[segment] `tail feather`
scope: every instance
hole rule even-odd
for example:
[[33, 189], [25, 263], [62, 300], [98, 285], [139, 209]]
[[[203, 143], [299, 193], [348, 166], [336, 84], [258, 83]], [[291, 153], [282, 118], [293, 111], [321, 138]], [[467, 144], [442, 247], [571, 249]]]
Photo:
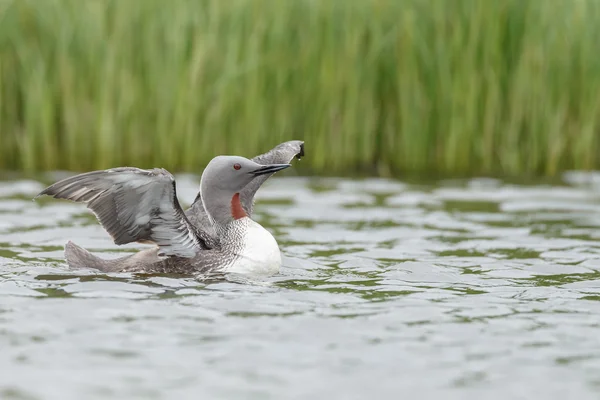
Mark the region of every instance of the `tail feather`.
[[77, 269], [93, 268], [105, 272], [114, 272], [120, 269], [120, 266], [125, 259], [131, 257], [128, 256], [114, 260], [104, 260], [92, 254], [86, 250], [70, 241], [65, 245], [65, 258], [70, 268]]

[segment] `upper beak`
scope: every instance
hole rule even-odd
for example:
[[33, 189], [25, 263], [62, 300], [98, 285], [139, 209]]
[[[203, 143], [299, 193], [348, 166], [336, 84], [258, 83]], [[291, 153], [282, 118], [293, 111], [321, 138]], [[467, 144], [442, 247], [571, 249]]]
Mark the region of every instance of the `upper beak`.
[[291, 164], [272, 164], [268, 165], [262, 166], [251, 172], [250, 173], [256, 176], [273, 173], [282, 170], [291, 166]]

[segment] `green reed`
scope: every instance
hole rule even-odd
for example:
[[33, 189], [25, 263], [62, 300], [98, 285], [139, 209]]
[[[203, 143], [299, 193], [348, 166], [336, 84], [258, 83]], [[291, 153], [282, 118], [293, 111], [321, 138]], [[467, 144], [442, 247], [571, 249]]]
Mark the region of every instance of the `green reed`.
[[553, 175], [565, 169], [587, 169], [600, 167], [600, 2], [594, 0], [79, 0], [0, 0], [0, 168], [34, 171], [52, 169], [87, 170], [121, 165], [160, 166], [176, 171], [200, 171], [214, 154], [256, 155], [287, 139], [305, 139], [307, 156], [302, 163], [318, 173], [343, 173], [372, 170], [382, 174], [407, 173]]

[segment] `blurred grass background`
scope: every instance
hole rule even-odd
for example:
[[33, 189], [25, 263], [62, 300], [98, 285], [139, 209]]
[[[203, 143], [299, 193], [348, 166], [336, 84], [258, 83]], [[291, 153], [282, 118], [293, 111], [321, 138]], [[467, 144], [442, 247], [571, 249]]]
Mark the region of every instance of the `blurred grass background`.
[[450, 175], [554, 175], [565, 169], [590, 169], [600, 167], [600, 0], [83, 0], [0, 0], [0, 168], [33, 171], [54, 169], [87, 170], [126, 165], [145, 167], [161, 166], [173, 171], [199, 172], [216, 153], [254, 156], [286, 140], [305, 139], [307, 157], [301, 162], [315, 173], [345, 174], [368, 171], [384, 174], [432, 173]]

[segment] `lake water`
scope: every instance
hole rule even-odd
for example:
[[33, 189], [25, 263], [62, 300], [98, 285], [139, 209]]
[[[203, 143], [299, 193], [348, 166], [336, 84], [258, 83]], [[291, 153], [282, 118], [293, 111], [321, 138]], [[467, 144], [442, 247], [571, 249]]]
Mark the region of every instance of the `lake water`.
[[[45, 185], [33, 180], [3, 180], [0, 185], [0, 399], [364, 399], [368, 398], [463, 399], [597, 399], [600, 392], [600, 174], [570, 173], [558, 184], [519, 185], [488, 179], [412, 184], [380, 179], [362, 180], [274, 177], [259, 192], [255, 219], [273, 231], [285, 257], [280, 275], [256, 281], [212, 281], [164, 276], [106, 275], [92, 271], [69, 271], [63, 260], [63, 245], [69, 239], [108, 259], [136, 250], [142, 245], [115, 246], [84, 205], [50, 199], [30, 200]], [[181, 174], [178, 178], [179, 199], [187, 205], [195, 196], [199, 177]]]

